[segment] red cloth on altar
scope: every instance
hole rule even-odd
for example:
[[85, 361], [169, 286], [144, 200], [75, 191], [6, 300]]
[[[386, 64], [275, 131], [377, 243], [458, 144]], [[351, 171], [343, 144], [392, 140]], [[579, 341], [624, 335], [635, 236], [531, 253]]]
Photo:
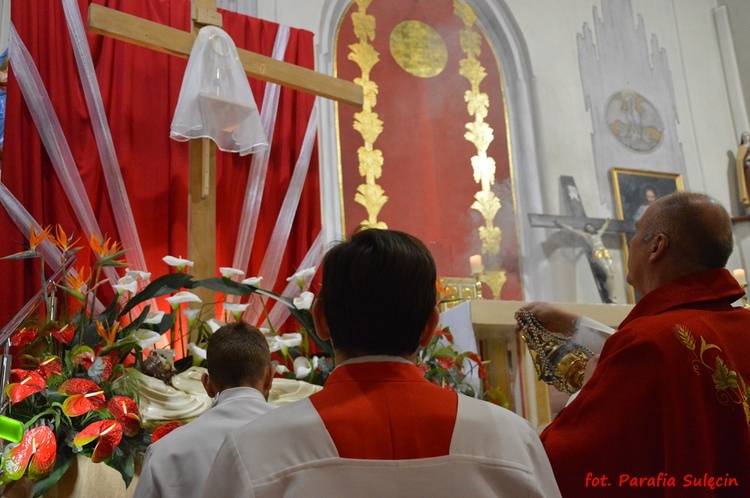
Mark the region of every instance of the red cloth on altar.
[[[170, 270], [160, 259], [167, 255], [187, 257], [187, 206], [188, 144], [169, 139], [169, 128], [188, 60], [89, 33], [89, 44], [116, 151], [148, 268], [156, 278]], [[118, 241], [118, 235], [64, 17], [62, 3], [43, 0], [25, 0], [11, 5], [11, 20], [35, 62], [59, 118], [103, 234]], [[83, 234], [52, 166], [16, 82], [11, 61], [7, 106], [2, 181], [42, 226], [61, 224], [67, 233]], [[315, 97], [282, 87], [260, 217], [247, 275], [257, 275], [301, 147]], [[252, 158], [217, 152], [217, 267], [231, 266], [245, 188]], [[278, 285], [264, 280], [264, 286], [280, 292], [286, 284], [285, 277], [295, 272], [321, 228], [317, 150], [312, 151], [312, 160], [279, 274]], [[6, 285], [0, 286], [0, 324], [9, 320], [40, 287], [38, 260], [0, 261], [0, 272]], [[103, 5], [186, 31], [190, 29], [190, 1], [165, 0], [94, 0]], [[222, 10], [223, 28], [239, 46], [270, 57], [279, 25]], [[292, 28], [284, 61], [314, 69], [313, 34]], [[21, 251], [24, 235], [0, 207], [0, 257]], [[252, 78], [249, 82], [260, 109], [266, 84]], [[87, 240], [80, 240], [85, 249], [79, 253], [77, 266], [90, 263]], [[90, 0], [78, 0], [85, 26]]]
[[594, 373], [575, 400], [559, 414], [541, 436], [564, 497], [608, 496], [707, 496], [750, 497], [750, 414], [747, 402], [750, 377], [750, 311], [730, 305], [744, 294], [727, 269], [715, 269], [675, 280], [649, 293], [640, 301], [605, 345]]

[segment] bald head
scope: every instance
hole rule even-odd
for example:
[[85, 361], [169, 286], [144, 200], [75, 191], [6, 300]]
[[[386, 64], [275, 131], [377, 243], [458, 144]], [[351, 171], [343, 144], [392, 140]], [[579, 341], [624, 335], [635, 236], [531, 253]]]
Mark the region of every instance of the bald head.
[[648, 210], [649, 216], [644, 219], [643, 238], [646, 242], [657, 233], [667, 234], [672, 252], [680, 258], [682, 263], [695, 268], [695, 271], [724, 267], [733, 249], [733, 240], [730, 216], [724, 207], [716, 200], [704, 194], [689, 192], [680, 192], [658, 199]]

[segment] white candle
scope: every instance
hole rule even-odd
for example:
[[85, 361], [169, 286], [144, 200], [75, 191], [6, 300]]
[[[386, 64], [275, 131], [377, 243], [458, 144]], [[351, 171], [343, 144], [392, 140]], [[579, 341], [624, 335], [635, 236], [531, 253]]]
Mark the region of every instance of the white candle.
[[743, 287], [747, 285], [746, 273], [744, 269], [741, 268], [733, 270], [733, 275], [738, 282]]
[[470, 259], [471, 274], [477, 274], [482, 273], [483, 269], [482, 256], [479, 254], [470, 256], [469, 261]]

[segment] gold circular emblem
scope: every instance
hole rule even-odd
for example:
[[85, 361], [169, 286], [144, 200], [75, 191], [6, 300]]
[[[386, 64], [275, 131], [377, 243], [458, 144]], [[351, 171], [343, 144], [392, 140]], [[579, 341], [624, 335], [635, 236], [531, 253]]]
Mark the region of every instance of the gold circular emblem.
[[411, 21], [400, 22], [392, 31], [390, 37], [390, 48], [391, 54], [402, 69], [415, 76], [423, 78], [434, 77], [441, 73], [447, 62], [448, 55], [446, 46], [440, 35], [431, 27], [419, 21]]

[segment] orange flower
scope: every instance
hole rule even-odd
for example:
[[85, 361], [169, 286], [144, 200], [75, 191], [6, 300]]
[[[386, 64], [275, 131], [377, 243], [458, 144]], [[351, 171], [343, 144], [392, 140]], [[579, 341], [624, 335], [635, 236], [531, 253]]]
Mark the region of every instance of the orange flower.
[[35, 251], [37, 246], [45, 240], [49, 238], [51, 227], [50, 225], [39, 234], [36, 234], [35, 229], [33, 225], [31, 225], [30, 229], [29, 244], [30, 250]]
[[91, 237], [90, 245], [92, 249], [100, 258], [104, 258], [115, 254], [121, 250], [117, 242], [113, 241], [109, 238], [102, 243], [99, 238], [96, 234], [92, 234]]
[[[73, 276], [71, 273], [66, 274], [66, 283], [68, 288], [82, 294], [84, 292], [84, 288], [87, 284], [88, 278], [85, 274], [86, 268], [82, 265]], [[89, 271], [89, 277], [91, 272]]]
[[107, 345], [113, 344], [115, 340], [120, 327], [119, 322], [115, 322], [113, 326], [108, 330], [105, 327], [104, 323], [98, 321], [96, 325], [97, 325], [97, 331], [98, 335], [104, 339]]
[[74, 247], [80, 239], [75, 239], [77, 240], [71, 242], [72, 236], [69, 238], [59, 223], [56, 227], [56, 237], [50, 237], [50, 241], [56, 246], [64, 253], [77, 252], [78, 248]]

